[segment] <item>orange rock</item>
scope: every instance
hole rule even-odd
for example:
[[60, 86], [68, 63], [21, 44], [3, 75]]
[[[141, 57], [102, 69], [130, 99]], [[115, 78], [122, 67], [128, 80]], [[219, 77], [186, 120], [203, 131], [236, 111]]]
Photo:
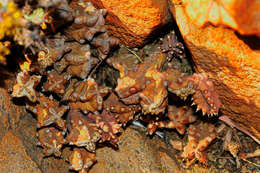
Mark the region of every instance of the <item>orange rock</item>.
[[26, 112], [24, 108], [20, 106], [14, 105], [9, 94], [7, 90], [3, 88], [0, 88], [0, 125], [4, 125], [2, 126], [7, 127], [12, 126], [10, 127], [15, 128], [20, 120], [21, 116], [25, 114], [25, 112]]
[[145, 134], [145, 132], [140, 129], [131, 126], [125, 130], [120, 137], [118, 145], [118, 151], [112, 148], [106, 147], [98, 148], [96, 151], [97, 158], [97, 162], [89, 171], [89, 173], [106, 173], [110, 172], [117, 173], [161, 173], [165, 172], [170, 173], [186, 173], [197, 172], [201, 173], [212, 172], [217, 169], [209, 165], [209, 168], [203, 167], [196, 165], [193, 166], [192, 170], [188, 169], [184, 169], [180, 166], [179, 159], [178, 155], [174, 149], [170, 147], [167, 147], [164, 141], [156, 136], [151, 138]]
[[159, 170], [158, 167], [160, 165], [160, 161], [156, 157], [158, 154], [158, 150], [159, 146], [165, 146], [162, 141], [157, 138], [151, 140], [143, 133], [138, 131], [131, 128], [127, 128], [122, 134], [119, 139], [118, 146], [118, 150], [107, 147], [98, 148], [96, 151], [97, 157], [97, 163], [91, 168], [89, 172], [92, 173], [123, 172], [139, 173], [143, 172], [148, 173], [148, 172], [157, 173], [163, 172]]
[[[260, 81], [260, 55], [259, 38], [255, 37], [246, 38], [238, 35], [233, 30], [221, 27], [216, 27], [209, 25], [203, 28], [199, 28], [190, 21], [185, 12], [185, 8], [180, 1], [182, 0], [169, 0], [171, 11], [176, 20], [178, 26], [187, 46], [191, 52], [196, 71], [207, 73], [214, 82], [223, 104], [222, 113], [234, 121], [237, 125], [246, 130], [255, 137], [256, 141], [260, 142]], [[248, 41], [252, 39], [257, 42]]]
[[130, 0], [132, 1], [126, 0], [90, 0], [93, 4], [99, 8], [106, 8], [108, 11], [108, 15], [106, 18], [106, 22], [108, 25], [108, 27], [114, 35], [120, 39], [122, 43], [127, 45], [131, 47], [135, 47], [143, 45], [150, 35], [155, 32], [163, 26], [170, 21], [170, 14], [167, 7], [167, 0]]
[[162, 171], [160, 172], [180, 172], [184, 173], [184, 170], [181, 170], [178, 166], [177, 162], [172, 158], [165, 152], [160, 151], [159, 153], [158, 151], [158, 155], [159, 155], [162, 166], [161, 165]]
[[260, 0], [195, 0], [197, 1], [191, 0], [182, 0], [185, 7], [185, 11], [193, 23], [200, 27], [206, 25], [204, 24], [210, 23], [214, 25], [224, 25], [232, 28], [236, 30], [241, 34], [245, 35], [254, 34], [260, 36]]
[[26, 148], [23, 144], [22, 140], [14, 135], [12, 132], [9, 131], [1, 138], [0, 143], [0, 172], [3, 173], [13, 172], [18, 173], [30, 172], [37, 173], [41, 173], [41, 171], [38, 167], [37, 165], [27, 153]]

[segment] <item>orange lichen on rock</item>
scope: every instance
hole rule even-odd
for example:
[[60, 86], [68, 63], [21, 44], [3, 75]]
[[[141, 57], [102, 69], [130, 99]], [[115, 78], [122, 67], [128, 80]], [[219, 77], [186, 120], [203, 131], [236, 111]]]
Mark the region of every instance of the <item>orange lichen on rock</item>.
[[228, 0], [230, 1], [222, 0], [195, 0], [197, 1], [189, 0], [182, 0], [185, 7], [185, 11], [189, 17], [191, 21], [199, 27], [204, 26], [208, 23], [215, 25], [222, 25], [230, 27], [236, 30], [241, 34], [246, 35], [255, 34], [260, 36], [260, 12], [259, 10], [260, 6], [260, 2], [257, 0]]
[[184, 149], [183, 154], [182, 152], [181, 157], [187, 160], [187, 166], [191, 165], [194, 161], [198, 160], [201, 163], [206, 164], [207, 162], [206, 154], [204, 152], [206, 149], [212, 142], [217, 136], [215, 132], [215, 128], [214, 125], [205, 123], [201, 123], [197, 125], [190, 125], [189, 129], [188, 130], [188, 142]]
[[258, 39], [257, 37], [253, 38], [249, 38], [240, 36], [231, 29], [220, 27], [215, 27], [211, 25], [208, 25], [203, 28], [199, 28], [191, 22], [185, 11], [185, 7], [182, 5], [178, 5], [172, 6], [175, 4], [179, 4], [180, 0], [171, 0], [170, 2], [172, 14], [175, 18], [185, 42], [191, 53], [195, 66], [195, 71], [203, 73], [207, 73], [209, 77], [213, 82], [222, 102], [223, 106], [222, 113], [230, 118], [238, 126], [250, 133], [255, 137], [256, 141], [260, 142], [260, 119], [259, 115], [260, 109], [260, 95], [259, 90], [260, 63], [259, 59], [260, 55], [259, 48], [258, 48], [252, 44], [257, 45]]
[[113, 35], [120, 39], [122, 43], [132, 47], [139, 46], [143, 45], [148, 38], [151, 33], [154, 32], [163, 26], [168, 22], [170, 18], [167, 7], [167, 2], [159, 0], [134, 0], [130, 1], [126, 0], [116, 0], [112, 1], [108, 0], [90, 0], [92, 3], [100, 8], [104, 8], [108, 10], [108, 15], [106, 19], [106, 22]]

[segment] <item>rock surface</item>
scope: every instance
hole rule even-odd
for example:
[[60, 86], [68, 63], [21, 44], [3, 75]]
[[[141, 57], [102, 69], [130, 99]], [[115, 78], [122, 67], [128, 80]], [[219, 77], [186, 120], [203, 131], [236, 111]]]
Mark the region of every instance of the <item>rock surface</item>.
[[222, 0], [218, 1], [214, 0], [182, 0], [185, 7], [185, 11], [188, 16], [193, 23], [200, 27], [210, 23], [214, 25], [222, 25], [230, 27], [236, 30], [241, 34], [246, 35], [254, 34], [260, 36], [260, 0], [230, 0], [226, 1]]
[[170, 158], [163, 152], [158, 149], [165, 147], [165, 144], [155, 136], [152, 140], [143, 132], [135, 130], [130, 127], [128, 127], [120, 137], [118, 151], [108, 147], [97, 149], [97, 159], [98, 161], [93, 167], [90, 171], [90, 173], [97, 173], [95, 172], [104, 173], [108, 172], [119, 173], [129, 173], [127, 172], [144, 173], [150, 172], [157, 173], [161, 173], [163, 168], [170, 168], [174, 170], [178, 169], [178, 168], [172, 159], [168, 159]]
[[106, 22], [113, 35], [120, 39], [122, 43], [127, 45], [131, 47], [135, 47], [142, 46], [146, 42], [148, 38], [151, 34], [156, 32], [160, 29], [166, 24], [170, 21], [170, 13], [169, 13], [166, 0], [130, 0], [132, 1], [124, 0], [90, 0], [93, 4], [99, 8], [105, 8], [108, 10], [108, 14], [106, 18]]
[[6, 89], [2, 88], [0, 88], [0, 126], [2, 126], [6, 128], [12, 127], [13, 128], [16, 126], [19, 121], [21, 117], [25, 112], [25, 109], [20, 106], [15, 105], [12, 101], [10, 96]]
[[[24, 106], [18, 106], [12, 102], [9, 94], [6, 89], [0, 87], [0, 172], [3, 173], [22, 173], [26, 172], [41, 173], [41, 172], [48, 173], [68, 172], [68, 164], [64, 160], [53, 158], [55, 157], [43, 158], [42, 148], [36, 146], [38, 141], [36, 135], [36, 126], [37, 122], [30, 114], [26, 113]], [[14, 100], [14, 102], [19, 104], [20, 100]]]
[[37, 120], [32, 117], [33, 116], [27, 113], [21, 119], [17, 128], [13, 130], [15, 135], [21, 139], [23, 143], [26, 148], [27, 153], [38, 166], [43, 173], [61, 173], [59, 172], [65, 173], [69, 172], [69, 163], [65, 162], [64, 158], [49, 157], [44, 157], [43, 150], [41, 147], [37, 146], [38, 139], [36, 136], [36, 128]]
[[26, 149], [21, 140], [17, 137], [11, 132], [7, 131], [5, 134], [1, 139], [0, 150], [0, 172], [3, 173], [9, 173], [13, 172], [18, 173], [30, 172], [37, 173], [41, 173], [40, 169], [38, 167], [31, 157], [26, 153]]
[[199, 28], [190, 21], [185, 12], [185, 8], [182, 4], [180, 0], [169, 0], [171, 11], [175, 19], [186, 44], [192, 54], [192, 58], [195, 64], [195, 70], [199, 72], [204, 72], [209, 74], [210, 78], [214, 80], [215, 86], [220, 96], [223, 105], [222, 110], [222, 114], [227, 116], [239, 126], [253, 135], [258, 143], [260, 142], [260, 85], [259, 87], [260, 79], [260, 47], [258, 43], [260, 40], [256, 37], [243, 37], [237, 34], [231, 29], [209, 25], [203, 28]]

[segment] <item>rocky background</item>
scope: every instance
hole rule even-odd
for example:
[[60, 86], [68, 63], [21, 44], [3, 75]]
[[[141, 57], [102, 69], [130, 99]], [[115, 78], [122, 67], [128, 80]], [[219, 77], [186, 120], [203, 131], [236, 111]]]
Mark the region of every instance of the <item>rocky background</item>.
[[[205, 1], [179, 0], [136, 0], [128, 1], [90, 0], [97, 9], [107, 9], [107, 14], [100, 13], [94, 30], [88, 31], [89, 27], [81, 29], [81, 21], [89, 19], [70, 19], [67, 13], [61, 15], [61, 20], [55, 19], [55, 13], [49, 12], [48, 3], [59, 4], [54, 8], [68, 9], [62, 6], [59, 1], [39, 1], [41, 7], [45, 10], [43, 15], [39, 11], [34, 16], [32, 9], [28, 11], [23, 7], [26, 20], [33, 22], [40, 18], [40, 22], [33, 24], [38, 25], [38, 29], [33, 29], [5, 32], [11, 28], [20, 27], [18, 23], [12, 21], [9, 27], [8, 20], [15, 21], [19, 18], [18, 9], [32, 3], [29, 1], [25, 4], [17, 0], [0, 3], [14, 2], [18, 7], [1, 6], [2, 22], [1, 31], [1, 53], [0, 124], [0, 172], [68, 172], [73, 170], [71, 163], [72, 147], [63, 147], [60, 154], [47, 155], [39, 145], [39, 140], [36, 129], [44, 125], [32, 113], [34, 108], [25, 107], [23, 100], [10, 97], [19, 95], [13, 88], [17, 83], [17, 75], [25, 61], [28, 57], [21, 55], [21, 48], [12, 42], [18, 43], [32, 52], [38, 52], [40, 65], [36, 71], [40, 74], [46, 73], [46, 63], [57, 61], [59, 56], [68, 50], [60, 45], [62, 52], [52, 52], [56, 60], [46, 60], [45, 49], [52, 50], [56, 47], [51, 44], [39, 45], [42, 35], [37, 33], [32, 41], [19, 36], [28, 32], [36, 33], [44, 29], [45, 35], [49, 32], [58, 32], [60, 26], [64, 26], [64, 17], [68, 23], [75, 22], [63, 33], [67, 40], [75, 40], [80, 43], [84, 40], [90, 41], [90, 45], [96, 49], [95, 56], [88, 64], [93, 67], [99, 60], [108, 58], [107, 63], [109, 66], [115, 62], [124, 62], [129, 69], [137, 66], [145, 57], [155, 53], [158, 47], [163, 47], [160, 40], [167, 38], [173, 30], [181, 42], [183, 41], [186, 59], [179, 61], [175, 59], [170, 62], [189, 75], [193, 71], [207, 74], [213, 83], [222, 103], [218, 116], [211, 118], [203, 115], [203, 110], [193, 114], [198, 119], [194, 126], [190, 125], [187, 131], [181, 135], [180, 130], [161, 130], [152, 136], [147, 135], [147, 133], [154, 133], [153, 129], [148, 129], [129, 123], [120, 133], [116, 147], [112, 144], [101, 143], [97, 145], [95, 162], [90, 169], [82, 169], [81, 172], [220, 172], [256, 172], [260, 170], [259, 164], [260, 118], [260, 44], [260, 4], [257, 0], [247, 1], [234, 0], [230, 2], [210, 0]], [[195, 136], [190, 135], [199, 127], [198, 133], [202, 136], [212, 138], [211, 146], [206, 149], [207, 166], [200, 160], [205, 157], [196, 156], [197, 162], [193, 157], [188, 161], [182, 158], [190, 158], [184, 156], [189, 142]], [[67, 72], [83, 79], [91, 72], [85, 69], [86, 63], [67, 57], [53, 68], [57, 70], [62, 69], [62, 65], [68, 63]], [[117, 84], [118, 73], [105, 65], [97, 70], [95, 77], [98, 83], [107, 82], [112, 86]], [[169, 102], [186, 104], [190, 101], [184, 102], [170, 95]], [[69, 8], [78, 8], [76, 3], [84, 3], [88, 1], [72, 1]], [[72, 53], [77, 55], [78, 46], [71, 43]], [[45, 19], [47, 10], [53, 18], [53, 21]], [[120, 41], [120, 46], [115, 52], [111, 51]], [[94, 37], [96, 32], [109, 33]], [[201, 125], [201, 122], [213, 124], [214, 128], [209, 125]], [[4, 19], [6, 13], [14, 19]], [[12, 37], [11, 43], [6, 37]], [[129, 120], [120, 120], [127, 124]], [[28, 98], [34, 100], [33, 94]], [[101, 44], [98, 40], [105, 40]], [[198, 138], [201, 142], [204, 138]], [[85, 32], [89, 32], [86, 37]], [[165, 124], [157, 125], [161, 127]]]

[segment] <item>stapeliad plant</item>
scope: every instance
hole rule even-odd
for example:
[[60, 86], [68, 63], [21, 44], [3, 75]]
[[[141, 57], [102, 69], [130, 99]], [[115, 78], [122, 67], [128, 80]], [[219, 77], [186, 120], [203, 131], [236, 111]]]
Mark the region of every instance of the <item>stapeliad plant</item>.
[[[50, 14], [39, 5], [31, 8], [31, 12], [24, 15], [24, 19], [32, 25], [34, 29], [25, 28], [28, 33], [26, 42], [21, 42], [26, 49], [25, 62], [20, 64], [21, 70], [17, 75], [17, 79], [12, 91], [12, 98], [25, 98], [26, 109], [37, 117], [37, 136], [39, 140], [38, 145], [42, 147], [45, 156], [53, 155], [59, 158], [62, 154], [62, 149], [67, 146], [72, 148], [71, 156], [69, 161], [71, 165], [70, 169], [81, 172], [87, 172], [96, 161], [95, 151], [99, 143], [109, 143], [117, 147], [122, 126], [127, 126], [132, 120], [136, 119], [147, 124], [147, 133], [152, 136], [158, 128], [175, 129], [182, 135], [186, 133], [186, 124], [192, 123], [196, 120], [191, 109], [187, 106], [177, 107], [169, 104], [168, 99], [169, 93], [174, 94], [185, 101], [192, 94], [193, 104], [197, 105], [197, 110], [201, 110], [204, 115], [208, 114], [212, 116], [218, 114], [221, 104], [212, 82], [206, 74], [195, 73], [189, 74], [170, 64], [173, 59], [181, 60], [185, 58], [184, 47], [178, 40], [174, 32], [166, 36], [159, 47], [139, 64], [132, 68], [128, 68], [126, 64], [110, 59], [112, 50], [119, 45], [119, 40], [108, 33], [105, 23], [105, 18], [107, 11], [103, 9], [96, 9], [91, 3], [74, 1], [69, 3], [65, 0], [60, 0], [50, 6]], [[206, 163], [205, 155], [198, 151], [206, 148], [215, 136], [207, 133], [202, 135], [204, 137], [191, 141], [199, 147], [187, 147], [182, 155], [185, 160], [196, 160]], [[115, 87], [108, 86], [104, 83], [98, 83], [94, 74], [98, 71], [101, 64], [108, 65], [120, 74]], [[50, 16], [54, 23], [58, 21], [65, 21], [65, 26], [62, 33], [55, 33], [56, 28], [49, 32], [44, 24], [49, 22], [45, 16]], [[60, 18], [70, 16], [73, 20], [66, 21], [60, 19]], [[205, 128], [192, 127], [198, 131]], [[55, 20], [55, 15], [59, 15], [59, 20]], [[205, 143], [208, 138], [212, 139]], [[187, 130], [192, 134], [192, 130]]]

